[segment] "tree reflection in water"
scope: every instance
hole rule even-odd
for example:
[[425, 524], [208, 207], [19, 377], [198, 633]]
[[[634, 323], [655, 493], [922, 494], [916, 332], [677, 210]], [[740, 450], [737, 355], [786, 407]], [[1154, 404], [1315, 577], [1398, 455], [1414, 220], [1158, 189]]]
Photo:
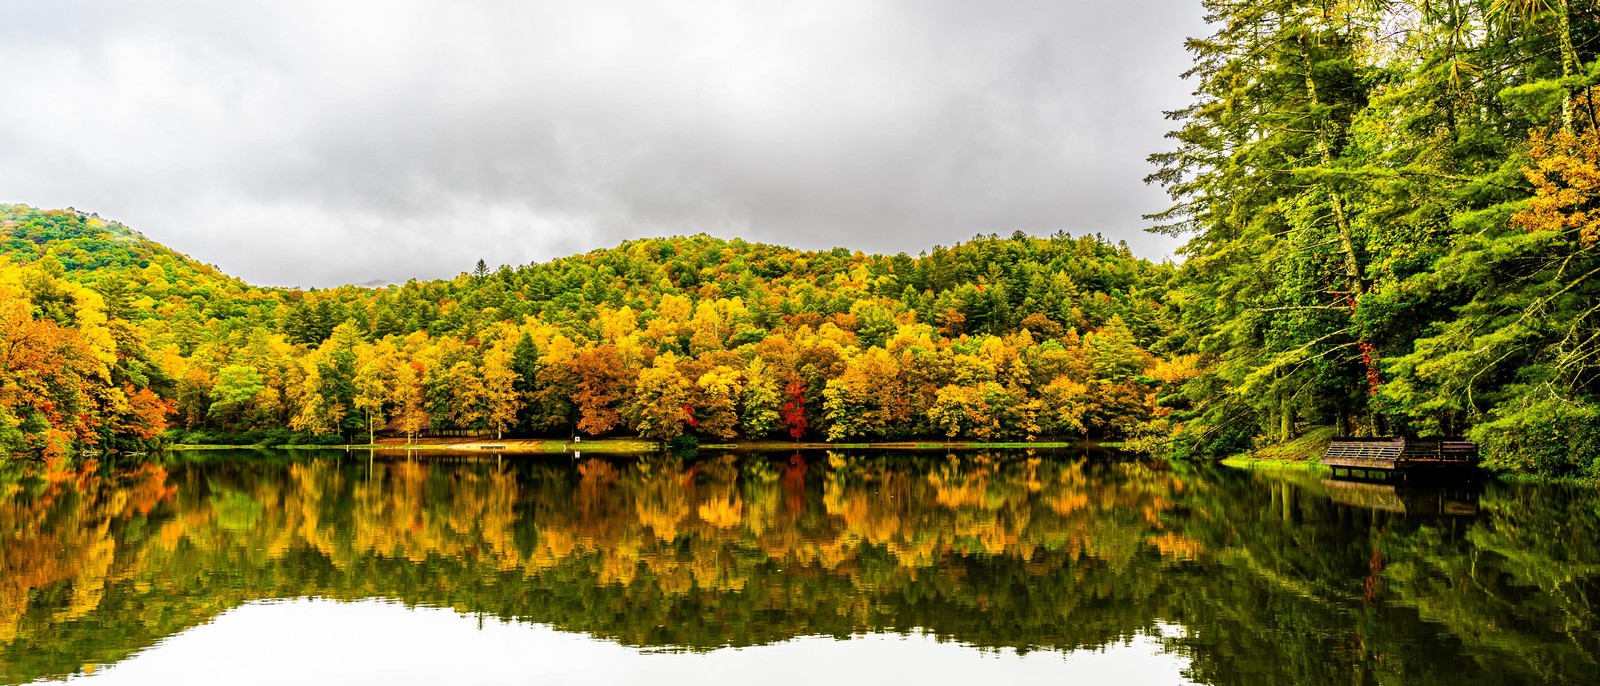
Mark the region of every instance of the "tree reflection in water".
[[91, 466], [63, 480], [0, 483], [0, 681], [68, 675], [86, 664], [111, 663], [250, 600], [287, 597], [380, 598], [541, 623], [630, 645], [695, 651], [772, 643], [799, 636], [919, 631], [985, 648], [1093, 649], [1179, 623], [1166, 645], [1191, 659], [1191, 678], [1208, 683], [1562, 683], [1592, 678], [1600, 648], [1600, 501], [1592, 490], [1490, 483], [1479, 492], [1363, 489], [1337, 483], [1143, 462], [1014, 452], [938, 456], [829, 454], [624, 460], [526, 458], [491, 460], [319, 457], [284, 452], [177, 455], [165, 464], [118, 469]]

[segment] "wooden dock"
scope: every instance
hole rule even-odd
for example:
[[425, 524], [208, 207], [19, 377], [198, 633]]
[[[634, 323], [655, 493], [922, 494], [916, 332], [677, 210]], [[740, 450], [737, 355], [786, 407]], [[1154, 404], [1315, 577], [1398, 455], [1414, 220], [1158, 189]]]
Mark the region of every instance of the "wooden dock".
[[1373, 438], [1343, 438], [1332, 441], [1320, 461], [1334, 470], [1334, 475], [1354, 476], [1359, 470], [1363, 477], [1371, 478], [1375, 475], [1387, 479], [1398, 474], [1402, 478], [1415, 474], [1436, 474], [1476, 469], [1478, 462], [1478, 452], [1475, 444], [1462, 438], [1417, 439], [1400, 437], [1377, 437]]

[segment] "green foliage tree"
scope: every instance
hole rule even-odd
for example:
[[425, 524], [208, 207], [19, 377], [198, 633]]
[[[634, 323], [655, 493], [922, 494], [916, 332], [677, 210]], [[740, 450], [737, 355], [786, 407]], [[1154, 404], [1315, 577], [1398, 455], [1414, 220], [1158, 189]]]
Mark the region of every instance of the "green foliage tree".
[[267, 388], [256, 367], [245, 365], [230, 365], [219, 370], [215, 384], [211, 388], [210, 395], [213, 401], [207, 412], [208, 416], [223, 422], [224, 426], [235, 425], [243, 419], [243, 415], [253, 400]]

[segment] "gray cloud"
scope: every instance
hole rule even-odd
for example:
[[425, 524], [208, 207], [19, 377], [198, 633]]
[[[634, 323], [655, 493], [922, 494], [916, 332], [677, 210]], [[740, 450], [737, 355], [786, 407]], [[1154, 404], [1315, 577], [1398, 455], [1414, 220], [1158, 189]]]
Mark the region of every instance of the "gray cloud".
[[492, 264], [540, 261], [641, 236], [704, 232], [803, 247], [916, 252], [983, 233], [1101, 232], [1154, 259], [1170, 254], [1171, 240], [1143, 233], [1141, 214], [1165, 207], [1162, 191], [1142, 185], [1146, 154], [1166, 148], [1162, 112], [1188, 100], [1182, 39], [1203, 29], [1195, 0], [957, 2], [775, 1], [633, 2], [164, 2], [12, 0], [0, 10], [0, 201], [97, 211], [255, 283], [311, 286], [454, 275], [482, 257]]

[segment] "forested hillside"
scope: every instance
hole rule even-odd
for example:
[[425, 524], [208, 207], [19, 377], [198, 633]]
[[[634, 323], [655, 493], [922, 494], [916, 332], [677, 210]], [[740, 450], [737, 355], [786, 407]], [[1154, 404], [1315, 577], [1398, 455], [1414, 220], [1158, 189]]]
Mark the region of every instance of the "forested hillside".
[[1192, 455], [1229, 455], [1330, 425], [1342, 434], [1471, 435], [1497, 468], [1600, 477], [1600, 6], [1586, 0], [1273, 0], [1205, 2], [1215, 34], [1191, 40], [1196, 102], [1175, 113], [1174, 149], [1151, 158], [1176, 205], [1153, 218], [1157, 230], [1185, 237], [1181, 266], [1152, 264], [1096, 237], [984, 237], [917, 256], [805, 251], [701, 236], [644, 240], [568, 258], [380, 289], [254, 289], [95, 216], [0, 207], [0, 339], [0, 450], [59, 458], [77, 449], [129, 449], [164, 435], [181, 440], [349, 440], [384, 431], [411, 436], [464, 429], [498, 435], [637, 434], [652, 439], [806, 437], [828, 439], [1122, 437]]
[[1152, 264], [1096, 237], [987, 237], [918, 257], [801, 251], [703, 236], [646, 240], [542, 264], [474, 270], [457, 278], [374, 290], [351, 287], [317, 291], [251, 288], [118, 225], [79, 213], [10, 206], [0, 210], [7, 258], [0, 266], [0, 296], [6, 314], [7, 376], [0, 392], [1, 445], [13, 453], [60, 457], [78, 448], [131, 449], [171, 428], [177, 440], [363, 440], [380, 431], [409, 435], [458, 430], [527, 435], [636, 433], [645, 437], [887, 439], [930, 437], [1021, 440], [1044, 436], [1158, 437], [1167, 433], [1158, 394], [1191, 374], [1191, 358], [1155, 355], [1171, 326], [1164, 290], [1172, 268]]
[[1308, 424], [1333, 424], [1350, 433], [1471, 434], [1499, 467], [1600, 475], [1600, 150], [1595, 85], [1600, 79], [1600, 6], [1590, 0], [1206, 1], [1215, 34], [1190, 41], [1198, 99], [1171, 117], [1178, 123], [1173, 151], [1152, 157], [1160, 169], [1149, 180], [1165, 185], [1178, 204], [1156, 219], [1167, 232], [1189, 237], [1170, 299], [1181, 319], [1171, 348], [1202, 354], [1204, 372], [1183, 391], [1198, 409], [1180, 434], [1184, 447], [1210, 455], [1240, 451], [1258, 440], [1292, 437]]

